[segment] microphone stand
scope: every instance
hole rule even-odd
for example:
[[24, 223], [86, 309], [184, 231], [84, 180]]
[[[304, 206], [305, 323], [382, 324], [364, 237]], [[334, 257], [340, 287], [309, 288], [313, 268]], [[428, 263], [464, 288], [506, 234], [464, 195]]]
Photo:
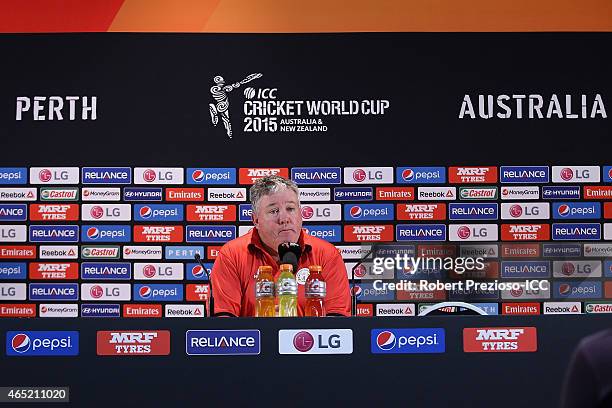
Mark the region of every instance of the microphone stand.
[[[212, 271], [209, 273], [208, 271], [207, 273], [209, 285], [209, 313], [207, 314], [206, 302], [204, 305], [204, 317], [214, 317], [214, 302], [212, 282], [211, 279]], [[194, 257], [196, 261], [205, 271], [207, 270], [202, 262], [200, 254], [196, 253]]]

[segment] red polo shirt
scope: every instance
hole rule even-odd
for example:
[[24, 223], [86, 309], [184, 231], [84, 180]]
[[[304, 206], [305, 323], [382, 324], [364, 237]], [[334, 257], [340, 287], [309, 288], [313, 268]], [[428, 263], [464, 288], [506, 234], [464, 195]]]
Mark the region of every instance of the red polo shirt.
[[[272, 267], [275, 280], [279, 273], [279, 265], [269, 253], [264, 250], [261, 240], [255, 227], [250, 232], [225, 244], [220, 250], [213, 266], [211, 278], [215, 303], [215, 313], [228, 313], [235, 316], [250, 317], [255, 316], [255, 276], [260, 265], [268, 265]], [[326, 282], [327, 294], [324, 302], [327, 314], [333, 313], [350, 316], [350, 292], [346, 269], [341, 256], [336, 247], [326, 241], [306, 234], [302, 231], [299, 237], [298, 243], [302, 249], [302, 254], [299, 260], [298, 270], [313, 265], [322, 265], [322, 274]], [[304, 284], [298, 284], [298, 316], [303, 316], [305, 303]]]

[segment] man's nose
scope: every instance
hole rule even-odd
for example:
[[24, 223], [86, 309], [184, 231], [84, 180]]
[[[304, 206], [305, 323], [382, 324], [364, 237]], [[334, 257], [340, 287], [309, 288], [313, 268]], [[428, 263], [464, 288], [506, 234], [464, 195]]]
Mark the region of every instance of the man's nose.
[[279, 222], [282, 224], [287, 224], [291, 222], [291, 218], [289, 212], [285, 210], [281, 210], [279, 214]]

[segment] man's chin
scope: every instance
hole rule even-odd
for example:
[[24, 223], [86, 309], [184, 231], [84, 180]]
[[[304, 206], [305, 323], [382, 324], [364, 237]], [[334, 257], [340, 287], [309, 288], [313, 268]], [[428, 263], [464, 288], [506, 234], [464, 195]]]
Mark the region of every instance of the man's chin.
[[278, 238], [277, 237], [279, 243], [289, 242], [294, 243], [298, 241], [299, 236], [296, 232], [292, 231], [286, 231], [288, 232], [283, 232], [279, 233]]

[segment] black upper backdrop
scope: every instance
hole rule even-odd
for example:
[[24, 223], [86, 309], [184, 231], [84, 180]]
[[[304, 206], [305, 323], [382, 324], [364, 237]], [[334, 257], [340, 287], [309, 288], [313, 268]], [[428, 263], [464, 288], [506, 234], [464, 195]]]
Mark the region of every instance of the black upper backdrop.
[[[554, 92], [563, 100], [565, 94], [601, 94], [608, 110], [612, 109], [612, 57], [609, 52], [612, 33], [402, 33], [241, 35], [237, 34], [100, 34], [0, 35], [2, 62], [0, 81], [0, 110], [1, 166], [50, 165], [101, 165], [210, 167], [415, 165], [610, 164], [612, 119], [458, 119], [463, 94], [539, 94], [547, 98]], [[392, 103], [385, 116], [350, 116], [328, 117], [325, 121], [330, 129], [327, 133], [243, 133], [242, 88], [230, 94], [230, 111], [235, 132], [232, 141], [226, 137], [221, 124], [213, 128], [208, 110], [214, 75], [223, 75], [229, 84], [257, 71], [264, 75], [250, 85], [256, 88], [278, 88], [278, 99], [388, 99]], [[98, 96], [97, 121], [33, 121], [30, 113], [21, 121], [15, 121], [16, 96], [91, 95]]]

